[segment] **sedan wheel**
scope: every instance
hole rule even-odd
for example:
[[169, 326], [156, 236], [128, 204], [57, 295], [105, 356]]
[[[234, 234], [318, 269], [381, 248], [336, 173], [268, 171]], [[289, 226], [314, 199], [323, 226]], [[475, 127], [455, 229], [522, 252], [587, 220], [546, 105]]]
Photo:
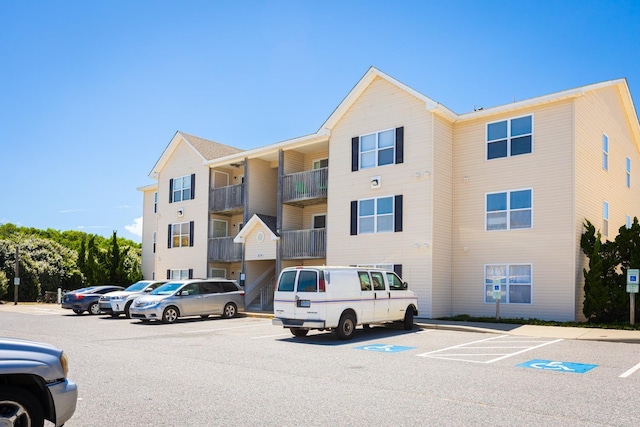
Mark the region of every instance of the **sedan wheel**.
[[163, 323], [173, 323], [178, 319], [179, 315], [178, 309], [176, 307], [170, 306], [165, 309], [163, 313], [162, 319]]
[[78, 315], [81, 315], [83, 312], [83, 310], [75, 309], [73, 309], [73, 312]]
[[100, 310], [99, 306], [97, 302], [95, 302], [90, 305], [88, 310], [91, 315], [96, 315], [100, 314]]

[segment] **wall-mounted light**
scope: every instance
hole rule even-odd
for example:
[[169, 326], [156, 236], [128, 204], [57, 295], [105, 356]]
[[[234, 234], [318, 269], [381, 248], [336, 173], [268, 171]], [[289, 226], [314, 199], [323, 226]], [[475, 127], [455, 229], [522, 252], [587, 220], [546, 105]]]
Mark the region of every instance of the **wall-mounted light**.
[[421, 173], [420, 172], [416, 172], [414, 175], [415, 178], [419, 178], [421, 177]]
[[466, 183], [470, 182], [469, 181], [469, 177], [468, 176], [464, 176], [463, 178], [463, 182]]
[[463, 246], [462, 249], [465, 253], [466, 252], [469, 250], [469, 247], [467, 246]]
[[184, 214], [184, 210], [183, 208], [179, 208], [177, 211], [177, 215], [178, 217], [182, 217]]
[[371, 186], [371, 188], [380, 188], [381, 186], [381, 180], [380, 176], [374, 176], [376, 177], [372, 177], [370, 182]]

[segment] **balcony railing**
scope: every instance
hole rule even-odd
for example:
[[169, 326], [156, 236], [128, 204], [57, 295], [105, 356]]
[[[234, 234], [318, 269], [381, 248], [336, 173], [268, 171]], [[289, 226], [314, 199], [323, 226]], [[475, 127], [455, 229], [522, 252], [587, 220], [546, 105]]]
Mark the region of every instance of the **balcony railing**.
[[321, 203], [325, 203], [327, 196], [328, 172], [328, 168], [324, 168], [284, 175], [282, 180], [283, 186], [282, 191], [283, 203], [287, 203], [299, 205], [307, 205]]
[[288, 231], [281, 232], [282, 259], [324, 258], [326, 257], [326, 229], [322, 228], [320, 229], [315, 229]]
[[214, 213], [234, 214], [243, 210], [243, 204], [244, 184], [239, 184], [228, 186], [211, 189], [210, 207], [210, 211]]
[[208, 249], [208, 261], [213, 262], [217, 261], [224, 262], [236, 262], [242, 260], [242, 244], [233, 242], [234, 237], [220, 237], [216, 238], [209, 238]]

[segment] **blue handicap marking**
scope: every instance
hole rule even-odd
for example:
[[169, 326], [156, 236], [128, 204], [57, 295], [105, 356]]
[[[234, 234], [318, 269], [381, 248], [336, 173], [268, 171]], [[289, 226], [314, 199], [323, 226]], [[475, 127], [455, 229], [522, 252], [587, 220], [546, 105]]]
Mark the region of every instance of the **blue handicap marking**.
[[370, 344], [363, 346], [355, 347], [355, 349], [370, 351], [385, 352], [389, 353], [405, 351], [410, 350], [416, 347], [412, 347], [393, 345], [382, 344], [376, 343], [378, 344]]
[[579, 373], [582, 374], [598, 366], [599, 365], [555, 361], [535, 359], [515, 366], [543, 370], [549, 370], [561, 372]]

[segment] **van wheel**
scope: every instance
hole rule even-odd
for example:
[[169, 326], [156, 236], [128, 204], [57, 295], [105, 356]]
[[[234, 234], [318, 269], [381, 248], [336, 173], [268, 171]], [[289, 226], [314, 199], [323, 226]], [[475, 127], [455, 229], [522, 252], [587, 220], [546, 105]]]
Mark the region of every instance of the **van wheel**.
[[298, 337], [306, 337], [309, 331], [308, 329], [294, 328], [290, 328], [291, 333], [295, 336]]
[[338, 326], [335, 330], [336, 335], [339, 339], [343, 340], [347, 340], [352, 338], [354, 333], [356, 324], [355, 319], [353, 315], [349, 313], [346, 313], [341, 316]]
[[407, 330], [412, 330], [414, 325], [413, 323], [414, 319], [414, 313], [412, 308], [408, 307], [405, 313], [404, 320], [404, 329]]
[[162, 322], [165, 323], [173, 323], [178, 319], [179, 315], [178, 309], [177, 308], [173, 306], [169, 306], [164, 310], [162, 318]]

